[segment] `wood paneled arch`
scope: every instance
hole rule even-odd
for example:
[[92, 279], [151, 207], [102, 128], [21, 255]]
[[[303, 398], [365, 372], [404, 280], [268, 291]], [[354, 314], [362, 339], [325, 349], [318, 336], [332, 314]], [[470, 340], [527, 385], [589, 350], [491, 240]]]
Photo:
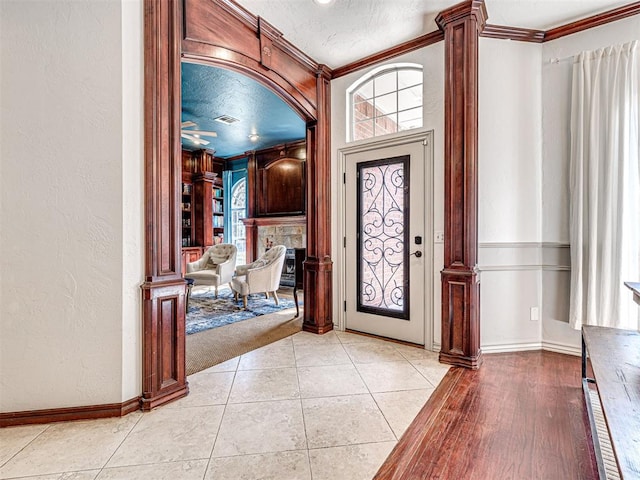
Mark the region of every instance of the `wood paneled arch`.
[[291, 106], [307, 122], [307, 257], [304, 264], [305, 303], [303, 330], [322, 334], [332, 329], [332, 274], [330, 216], [330, 69], [316, 63], [286, 41], [276, 29], [229, 0], [145, 0], [145, 113], [145, 281], [143, 285], [143, 382], [142, 409], [148, 410], [189, 393], [185, 372], [185, 285], [181, 272], [178, 210], [179, 206], [181, 162], [180, 143], [180, 64], [182, 59], [231, 69], [247, 75], [264, 84]]

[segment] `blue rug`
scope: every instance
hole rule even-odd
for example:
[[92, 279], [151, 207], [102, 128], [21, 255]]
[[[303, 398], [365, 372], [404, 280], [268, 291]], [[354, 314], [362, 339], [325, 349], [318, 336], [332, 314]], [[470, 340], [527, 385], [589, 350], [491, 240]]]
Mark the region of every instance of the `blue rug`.
[[[273, 297], [266, 299], [264, 294], [249, 295], [247, 309], [244, 311], [241, 297], [236, 303], [230, 289], [225, 287], [220, 289], [217, 300], [213, 290], [194, 289], [190, 297], [186, 321], [186, 331], [187, 335], [222, 326], [290, 308], [295, 308], [295, 302], [291, 299], [279, 295], [279, 305], [275, 304]], [[298, 303], [302, 306], [302, 302]]]

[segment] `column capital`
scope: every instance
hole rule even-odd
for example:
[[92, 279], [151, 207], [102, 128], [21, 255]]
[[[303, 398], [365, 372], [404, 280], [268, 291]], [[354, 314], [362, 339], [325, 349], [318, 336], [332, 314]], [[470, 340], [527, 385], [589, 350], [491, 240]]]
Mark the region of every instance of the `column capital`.
[[446, 10], [441, 11], [436, 18], [435, 21], [439, 28], [444, 31], [447, 25], [467, 19], [469, 17], [475, 18], [478, 28], [479, 33], [483, 31], [486, 24], [486, 21], [488, 16], [484, 0], [468, 0], [453, 6]]

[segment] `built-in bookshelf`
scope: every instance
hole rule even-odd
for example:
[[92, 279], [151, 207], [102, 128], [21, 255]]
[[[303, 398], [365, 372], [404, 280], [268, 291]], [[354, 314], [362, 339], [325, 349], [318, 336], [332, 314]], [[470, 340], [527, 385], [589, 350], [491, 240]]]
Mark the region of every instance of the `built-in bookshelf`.
[[212, 235], [214, 244], [219, 244], [224, 242], [224, 191], [223, 187], [215, 183], [212, 188]]
[[181, 217], [181, 227], [182, 247], [189, 247], [193, 245], [194, 239], [193, 224], [194, 226], [193, 217], [193, 197], [192, 193], [193, 187], [191, 183], [182, 183]]

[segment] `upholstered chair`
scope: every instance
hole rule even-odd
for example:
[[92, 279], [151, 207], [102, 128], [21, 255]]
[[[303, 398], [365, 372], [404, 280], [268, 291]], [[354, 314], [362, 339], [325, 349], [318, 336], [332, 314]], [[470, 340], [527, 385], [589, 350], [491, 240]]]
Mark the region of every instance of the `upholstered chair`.
[[219, 286], [231, 282], [235, 270], [237, 249], [235, 245], [231, 244], [217, 244], [207, 249], [201, 258], [194, 262], [187, 263], [187, 272], [183, 277], [194, 280], [194, 286], [211, 286], [215, 288], [215, 296], [217, 299]]
[[246, 310], [247, 306], [247, 300], [249, 294], [256, 293], [265, 293], [267, 298], [272, 293], [277, 306], [279, 302], [276, 292], [279, 286], [281, 276], [285, 258], [286, 248], [281, 245], [277, 245], [268, 250], [259, 258], [250, 264], [242, 265], [236, 267], [236, 276], [232, 279], [231, 284], [236, 301], [240, 295], [243, 300], [243, 305]]

